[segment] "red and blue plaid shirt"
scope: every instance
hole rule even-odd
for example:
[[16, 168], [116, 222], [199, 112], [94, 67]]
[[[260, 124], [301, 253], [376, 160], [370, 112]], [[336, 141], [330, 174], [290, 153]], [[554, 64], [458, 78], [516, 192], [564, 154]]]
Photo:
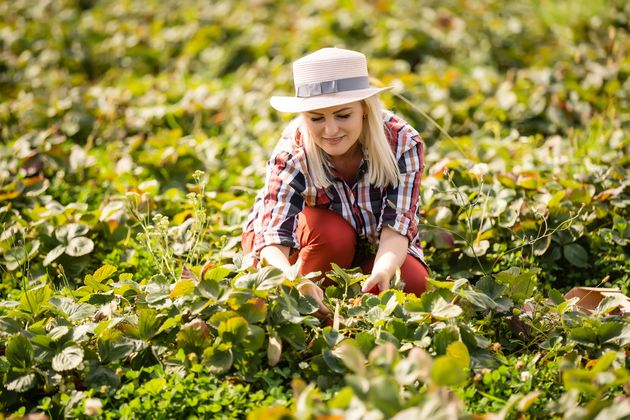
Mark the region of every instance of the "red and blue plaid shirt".
[[296, 237], [297, 216], [305, 206], [331, 209], [341, 215], [356, 231], [359, 244], [371, 249], [377, 249], [382, 227], [389, 226], [409, 239], [408, 253], [424, 262], [424, 258], [418, 233], [417, 214], [422, 173], [424, 168], [424, 143], [417, 131], [402, 119], [389, 112], [384, 112], [385, 132], [398, 163], [401, 176], [397, 187], [378, 188], [370, 184], [367, 178], [368, 160], [362, 160], [355, 185], [349, 185], [339, 177], [333, 177], [333, 184], [327, 188], [317, 188], [308, 174], [305, 150], [297, 119], [287, 127], [267, 164], [265, 186], [257, 196], [245, 226], [245, 232], [255, 232], [254, 251], [257, 257], [263, 247], [274, 244], [299, 249], [299, 243]]

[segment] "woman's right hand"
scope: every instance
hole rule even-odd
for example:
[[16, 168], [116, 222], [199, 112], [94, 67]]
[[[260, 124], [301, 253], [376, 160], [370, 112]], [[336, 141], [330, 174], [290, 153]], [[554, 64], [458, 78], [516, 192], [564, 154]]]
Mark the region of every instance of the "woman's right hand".
[[323, 302], [324, 298], [324, 294], [322, 289], [310, 280], [303, 280], [297, 287], [299, 292], [304, 296], [309, 296], [315, 299], [319, 307], [317, 314], [324, 316], [328, 316], [330, 314], [330, 310], [325, 306]]

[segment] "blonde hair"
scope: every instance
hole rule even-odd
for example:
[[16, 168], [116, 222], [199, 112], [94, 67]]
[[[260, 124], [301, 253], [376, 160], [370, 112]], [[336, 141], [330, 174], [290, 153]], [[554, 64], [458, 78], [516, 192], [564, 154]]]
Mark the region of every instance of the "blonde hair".
[[[363, 122], [363, 128], [358, 140], [363, 147], [364, 157], [368, 162], [367, 176], [370, 183], [379, 188], [384, 188], [390, 185], [394, 187], [398, 186], [400, 173], [395, 155], [386, 136], [383, 119], [384, 108], [376, 95], [361, 101], [367, 114]], [[309, 174], [317, 188], [326, 188], [333, 184], [331, 176], [331, 164], [326, 153], [312, 140], [306, 124], [301, 116], [300, 129], [302, 134], [305, 148]]]

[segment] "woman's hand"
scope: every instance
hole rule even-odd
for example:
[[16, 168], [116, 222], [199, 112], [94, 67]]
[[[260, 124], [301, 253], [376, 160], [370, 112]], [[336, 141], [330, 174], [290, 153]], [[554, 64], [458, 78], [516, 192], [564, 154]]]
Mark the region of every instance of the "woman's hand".
[[313, 282], [309, 280], [303, 280], [297, 287], [299, 292], [304, 296], [309, 296], [315, 299], [319, 307], [318, 313], [324, 316], [330, 315], [330, 310], [325, 306], [323, 302], [324, 296], [323, 290]]
[[380, 242], [371, 274], [362, 287], [362, 292], [365, 293], [371, 290], [377, 285], [379, 293], [390, 288], [390, 280], [395, 275], [396, 271], [403, 263], [407, 255], [408, 241], [407, 237], [400, 234], [392, 229], [388, 225], [381, 230]]
[[361, 290], [365, 293], [370, 291], [376, 286], [379, 293], [390, 288], [390, 277], [387, 272], [381, 271], [377, 272], [373, 271], [364, 284]]

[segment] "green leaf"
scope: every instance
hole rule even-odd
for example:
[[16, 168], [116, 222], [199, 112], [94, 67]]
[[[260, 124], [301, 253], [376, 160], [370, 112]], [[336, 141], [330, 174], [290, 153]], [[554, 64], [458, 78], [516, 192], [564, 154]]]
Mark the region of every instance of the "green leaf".
[[592, 328], [588, 327], [576, 327], [571, 329], [569, 334], [569, 338], [577, 342], [582, 344], [593, 345], [597, 344], [597, 333]]
[[332, 350], [332, 353], [344, 363], [346, 367], [355, 373], [361, 375], [365, 373], [366, 358], [353, 338], [344, 340]]
[[83, 361], [84, 353], [82, 348], [76, 345], [71, 345], [63, 349], [53, 357], [52, 361], [52, 365], [53, 369], [60, 372], [70, 370], [76, 368]]
[[201, 319], [195, 319], [181, 327], [181, 329], [177, 334], [176, 338], [178, 346], [183, 349], [187, 353], [195, 352], [201, 355], [209, 336], [209, 330], [207, 324]]
[[88, 254], [94, 250], [94, 244], [92, 240], [86, 237], [78, 237], [72, 238], [69, 242], [66, 247], [66, 254], [72, 256], [77, 257], [82, 256]]
[[147, 309], [141, 309], [138, 313], [138, 338], [147, 341], [153, 338], [157, 333], [161, 325], [161, 321], [159, 315], [155, 310]]
[[595, 393], [597, 389], [594, 384], [595, 374], [589, 371], [584, 370], [580, 369], [567, 369], [563, 374], [563, 381], [564, 385], [567, 390], [576, 389], [581, 392], [586, 393]]
[[580, 245], [576, 243], [571, 243], [563, 247], [563, 254], [566, 259], [574, 266], [582, 268], [586, 268], [590, 265], [588, 261], [588, 254], [584, 248]]
[[116, 330], [108, 330], [101, 335], [97, 340], [97, 349], [99, 358], [103, 364], [108, 364], [126, 357], [134, 351], [135, 347], [134, 343], [120, 332]]
[[248, 323], [246, 319], [240, 316], [236, 316], [222, 322], [221, 323], [218, 328], [218, 334], [220, 338], [223, 342], [230, 343], [238, 343], [242, 341], [246, 336], [248, 332]]
[[104, 366], [99, 366], [94, 369], [90, 370], [86, 378], [86, 385], [93, 388], [97, 389], [103, 386], [107, 386], [111, 389], [117, 389], [120, 385], [121, 382], [119, 377], [115, 373], [112, 369]]
[[445, 386], [450, 386], [452, 387], [461, 385], [467, 380], [467, 370], [460, 364], [458, 359], [455, 359], [449, 356], [439, 356], [434, 361], [431, 371], [431, 378], [436, 385]]
[[342, 374], [346, 372], [344, 364], [341, 359], [337, 356], [329, 349], [324, 349], [322, 352], [322, 357], [326, 364], [333, 372]]
[[116, 267], [112, 265], [106, 264], [97, 269], [92, 276], [94, 280], [100, 283], [108, 279], [117, 271]]
[[306, 346], [306, 336], [303, 328], [299, 325], [293, 324], [288, 325], [284, 325], [277, 329], [279, 336], [293, 347], [299, 350], [304, 350]]
[[247, 301], [236, 311], [242, 316], [250, 323], [260, 323], [265, 321], [267, 316], [267, 312], [268, 306], [264, 300], [260, 298], [252, 298]]
[[470, 367], [470, 357], [467, 346], [463, 342], [459, 341], [451, 342], [447, 347], [445, 355], [456, 361], [459, 366], [466, 368]]
[[374, 406], [385, 414], [385, 418], [391, 418], [396, 413], [402, 409], [403, 405], [401, 399], [400, 385], [396, 382], [394, 378], [387, 376], [378, 376], [370, 381], [370, 387], [367, 400], [371, 402]]
[[54, 297], [49, 299], [49, 302], [70, 321], [77, 322], [92, 317], [96, 312], [96, 307], [90, 304], [79, 302], [81, 303], [75, 303], [71, 298], [61, 297]]
[[431, 314], [433, 318], [440, 320], [445, 320], [449, 319], [454, 318], [462, 314], [463, 310], [460, 306], [446, 302], [446, 300], [439, 298], [434, 304], [431, 310]]
[[611, 365], [617, 357], [617, 353], [613, 351], [608, 351], [599, 358], [596, 363], [593, 367], [591, 371], [594, 373], [600, 373], [606, 371]]
[[503, 284], [507, 285], [506, 292], [508, 296], [517, 302], [521, 302], [533, 296], [537, 283], [536, 276], [540, 269], [524, 270], [522, 273], [520, 268], [516, 267], [510, 267], [510, 268], [496, 274], [495, 279]]
[[434, 335], [433, 340], [433, 346], [437, 355], [442, 355], [446, 353], [447, 347], [452, 342], [460, 340], [460, 334], [458, 328], [454, 326], [449, 326], [440, 330]]
[[204, 352], [204, 360], [210, 372], [216, 374], [222, 374], [228, 371], [231, 367], [233, 363], [233, 356], [231, 348], [227, 345], [223, 344], [215, 344], [214, 346], [206, 348]]
[[190, 280], [178, 280], [175, 285], [169, 296], [171, 298], [176, 298], [190, 294], [194, 290], [195, 290], [197, 286], [194, 281]]
[[53, 293], [52, 289], [47, 284], [43, 286], [23, 292], [20, 298], [20, 304], [19, 309], [36, 317], [38, 315], [43, 311]]
[[46, 256], [43, 263], [44, 266], [48, 266], [50, 264], [54, 261], [66, 251], [66, 246], [64, 245], [58, 245], [58, 246], [51, 250]]
[[8, 362], [13, 366], [19, 368], [25, 368], [30, 367], [33, 361], [33, 348], [29, 340], [22, 334], [18, 334], [9, 339], [5, 352]]
[[265, 335], [264, 330], [260, 327], [256, 325], [249, 325], [246, 337], [244, 339], [240, 344], [245, 351], [254, 352], [261, 348], [264, 344], [265, 340]]
[[165, 389], [167, 382], [165, 378], [155, 378], [148, 381], [143, 385], [143, 389], [149, 393], [155, 395], [161, 394]]
[[89, 231], [89, 227], [85, 224], [71, 223], [72, 224], [67, 224], [60, 227], [55, 231], [55, 235], [58, 240], [63, 244], [67, 244], [74, 238], [79, 237], [85, 235]]
[[16, 334], [22, 329], [22, 325], [23, 324], [12, 318], [7, 316], [8, 317], [0, 317], [0, 331], [2, 331], [6, 334]]
[[7, 390], [16, 392], [21, 393], [25, 392], [33, 388], [37, 384], [37, 379], [35, 373], [28, 373], [20, 376], [7, 382], [5, 386]]

